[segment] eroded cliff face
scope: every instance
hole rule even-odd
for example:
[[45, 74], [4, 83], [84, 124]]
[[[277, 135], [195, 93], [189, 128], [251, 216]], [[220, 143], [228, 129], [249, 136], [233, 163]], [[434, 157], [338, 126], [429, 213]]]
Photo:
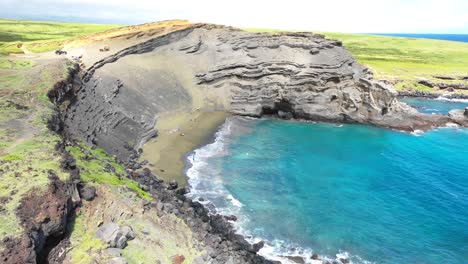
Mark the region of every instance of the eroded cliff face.
[[222, 110], [241, 115], [257, 116], [279, 113], [284, 116], [323, 121], [364, 123], [405, 130], [425, 129], [451, 121], [448, 117], [423, 115], [397, 100], [397, 93], [392, 87], [373, 80], [370, 71], [358, 64], [340, 42], [326, 39], [320, 35], [309, 33], [285, 33], [277, 34], [251, 33], [227, 27], [202, 24], [195, 24], [189, 27], [166, 34], [122, 50], [93, 64], [83, 76], [83, 82], [77, 89], [77, 98], [69, 107], [66, 113], [67, 130], [73, 135], [80, 136], [123, 159], [130, 148], [136, 149], [156, 134], [154, 127], [158, 114], [171, 111], [203, 111]]

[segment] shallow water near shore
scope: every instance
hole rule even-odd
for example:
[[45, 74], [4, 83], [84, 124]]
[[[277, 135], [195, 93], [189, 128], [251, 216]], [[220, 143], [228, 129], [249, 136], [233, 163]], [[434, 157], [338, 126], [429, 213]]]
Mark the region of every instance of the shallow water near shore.
[[406, 97], [404, 98], [400, 98], [399, 100], [406, 103], [411, 106], [415, 108], [420, 112], [430, 114], [447, 114], [450, 110], [457, 109], [463, 109], [468, 106], [468, 99], [447, 99], [443, 97], [440, 97], [436, 99], [417, 98], [411, 97]]
[[269, 242], [260, 252], [263, 256], [279, 259], [281, 255], [302, 255], [308, 258], [314, 252], [334, 259], [336, 254], [349, 255], [354, 263], [465, 263], [468, 258], [468, 166], [468, 130], [460, 128], [443, 128], [427, 132], [419, 136], [362, 125], [342, 125], [271, 120], [259, 120], [233, 117], [228, 119], [217, 134], [215, 142], [194, 151], [189, 158], [192, 165], [187, 172], [191, 189], [190, 197], [204, 197], [204, 203], [212, 204], [220, 214], [236, 214], [239, 218], [236, 224], [240, 232], [255, 241], [261, 239]]

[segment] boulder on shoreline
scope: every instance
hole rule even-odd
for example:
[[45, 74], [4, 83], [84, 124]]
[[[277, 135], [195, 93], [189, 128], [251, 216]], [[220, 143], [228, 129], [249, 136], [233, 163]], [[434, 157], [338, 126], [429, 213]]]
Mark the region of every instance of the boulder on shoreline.
[[116, 223], [108, 223], [101, 225], [93, 237], [100, 239], [110, 247], [113, 248], [118, 248], [122, 249], [125, 248], [127, 241], [135, 238], [135, 234], [130, 226], [126, 226], [120, 227]]
[[466, 109], [457, 109], [449, 111], [448, 116], [459, 124], [466, 126], [468, 126], [468, 107], [464, 108]]

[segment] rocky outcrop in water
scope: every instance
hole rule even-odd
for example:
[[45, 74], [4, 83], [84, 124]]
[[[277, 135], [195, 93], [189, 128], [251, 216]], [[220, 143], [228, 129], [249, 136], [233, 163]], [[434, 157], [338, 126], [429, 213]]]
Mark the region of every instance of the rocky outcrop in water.
[[397, 100], [397, 92], [390, 86], [373, 80], [370, 72], [356, 62], [349, 52], [343, 48], [341, 42], [326, 39], [321, 35], [309, 33], [283, 33], [277, 34], [251, 33], [227, 27], [202, 24], [195, 24], [189, 27], [160, 36], [122, 50], [96, 63], [84, 74], [82, 84], [74, 87], [77, 95], [66, 111], [66, 128], [69, 133], [101, 147], [124, 160], [131, 149], [137, 149], [150, 138], [156, 135], [154, 127], [158, 114], [169, 111], [222, 110], [241, 115], [260, 116], [268, 114], [322, 121], [374, 124], [380, 126], [404, 130], [425, 129], [451, 122], [450, 117], [419, 114], [416, 110]]
[[468, 107], [465, 107], [465, 109], [459, 109], [451, 110], [448, 114], [451, 119], [456, 121], [459, 124], [463, 126], [468, 126]]

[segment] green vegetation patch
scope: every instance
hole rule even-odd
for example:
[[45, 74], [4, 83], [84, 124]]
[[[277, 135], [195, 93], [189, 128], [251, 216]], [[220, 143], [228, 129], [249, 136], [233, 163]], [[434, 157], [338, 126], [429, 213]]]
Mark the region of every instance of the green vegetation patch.
[[32, 191], [39, 192], [46, 191], [50, 182], [49, 175], [53, 173], [63, 180], [68, 180], [69, 174], [61, 170], [61, 154], [54, 148], [62, 140], [59, 136], [48, 130], [47, 123], [53, 112], [53, 106], [51, 102], [37, 100], [44, 95], [48, 89], [52, 88], [54, 83], [66, 76], [68, 66], [62, 62], [48, 64], [43, 67], [37, 67], [27, 60], [21, 60], [14, 58], [6, 60], [0, 59], [0, 63], [4, 69], [0, 69], [0, 202], [0, 241], [6, 236], [17, 237], [23, 232], [21, 224], [15, 213], [23, 197]]
[[467, 75], [468, 69], [468, 44], [460, 42], [437, 40], [368, 35], [356, 34], [332, 33], [325, 33], [326, 38], [337, 39], [342, 41], [344, 45], [356, 58], [360, 62], [365, 64], [371, 68], [381, 77], [386, 77], [386, 75], [395, 75], [401, 78], [413, 78], [418, 75], [430, 77], [434, 74], [445, 74], [453, 76]]
[[19, 59], [3, 57], [0, 57], [0, 69], [7, 69], [20, 70], [27, 69], [31, 68], [34, 64], [32, 61], [24, 59]]
[[0, 76], [0, 91], [13, 90], [19, 88], [22, 81], [24, 80], [22, 74], [18, 72], [14, 72], [16, 73], [10, 75]]
[[75, 264], [83, 264], [92, 263], [92, 257], [89, 253], [92, 251], [97, 251], [108, 247], [99, 239], [94, 238], [94, 230], [91, 230], [83, 219], [83, 215], [79, 215], [74, 218], [69, 226], [69, 233], [72, 233], [71, 241], [73, 248], [70, 253], [71, 262]]
[[141, 189], [135, 181], [125, 178], [125, 171], [122, 165], [115, 162], [115, 159], [109, 156], [100, 148], [92, 148], [83, 143], [79, 143], [75, 146], [69, 146], [65, 149], [74, 157], [80, 170], [80, 177], [83, 182], [90, 182], [98, 184], [107, 184], [111, 186], [125, 186], [134, 191], [143, 199], [150, 201], [152, 200], [151, 196], [146, 192]]
[[23, 53], [21, 46], [23, 45], [29, 50], [35, 52], [42, 52], [62, 48], [65, 40], [77, 37], [104, 31], [118, 27], [118, 25], [86, 24], [78, 23], [70, 23], [22, 20], [4, 19], [0, 19], [0, 54]]
[[58, 136], [47, 134], [43, 134], [27, 140], [16, 142], [10, 146], [6, 155], [0, 156], [0, 197], [7, 197], [7, 200], [0, 205], [0, 238], [7, 236], [16, 236], [20, 234], [22, 229], [16, 214], [16, 210], [23, 196], [33, 189], [45, 191], [50, 181], [48, 177], [51, 170], [62, 180], [68, 179], [69, 175], [61, 170], [60, 166], [61, 160], [60, 156], [53, 148], [59, 140]]

